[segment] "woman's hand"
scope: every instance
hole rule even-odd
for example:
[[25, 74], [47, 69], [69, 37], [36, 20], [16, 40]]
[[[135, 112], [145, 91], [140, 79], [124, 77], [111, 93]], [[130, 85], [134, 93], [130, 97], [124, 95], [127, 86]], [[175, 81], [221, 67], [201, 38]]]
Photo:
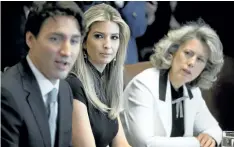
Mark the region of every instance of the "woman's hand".
[[216, 146], [216, 142], [215, 141], [212, 137], [207, 134], [203, 133], [202, 133], [198, 135], [197, 138], [199, 140], [201, 147], [215, 147]]

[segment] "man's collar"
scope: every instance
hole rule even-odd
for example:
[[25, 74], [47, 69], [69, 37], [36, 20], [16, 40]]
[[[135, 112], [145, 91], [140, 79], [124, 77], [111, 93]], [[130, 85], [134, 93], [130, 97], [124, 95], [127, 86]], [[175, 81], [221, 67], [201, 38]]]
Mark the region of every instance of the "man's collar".
[[53, 83], [45, 77], [36, 67], [33, 63], [28, 54], [26, 58], [26, 59], [32, 71], [35, 76], [38, 83], [39, 87], [41, 91], [42, 96], [43, 96], [47, 94], [54, 88], [58, 89], [57, 90], [58, 92], [59, 88], [59, 84], [60, 80], [56, 80], [55, 84], [51, 84]]

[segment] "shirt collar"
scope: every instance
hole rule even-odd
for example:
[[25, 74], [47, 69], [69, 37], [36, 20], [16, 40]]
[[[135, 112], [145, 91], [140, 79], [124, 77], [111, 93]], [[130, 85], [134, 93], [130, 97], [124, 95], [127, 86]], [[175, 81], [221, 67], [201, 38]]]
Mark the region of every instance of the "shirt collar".
[[52, 84], [51, 81], [48, 80], [35, 66], [31, 60], [29, 56], [28, 54], [26, 58], [29, 65], [33, 73], [34, 74], [39, 85], [40, 90], [42, 95], [43, 96], [47, 95], [53, 88], [56, 88], [58, 92], [59, 88], [59, 84], [60, 80], [56, 80], [55, 84]]
[[172, 100], [173, 100], [183, 97], [183, 86], [181, 86], [178, 90], [177, 92], [170, 81], [171, 92]]
[[[159, 83], [159, 98], [161, 101], [165, 101], [166, 97], [167, 83], [169, 82], [168, 75], [168, 70], [160, 70]], [[183, 86], [183, 94], [184, 96], [188, 96], [191, 100], [193, 97], [193, 95], [190, 88], [188, 87], [190, 86], [184, 85]]]
[[102, 73], [98, 71], [92, 63], [88, 60], [87, 63], [95, 74], [96, 75], [101, 78], [103, 75], [104, 77], [105, 69], [104, 70]]

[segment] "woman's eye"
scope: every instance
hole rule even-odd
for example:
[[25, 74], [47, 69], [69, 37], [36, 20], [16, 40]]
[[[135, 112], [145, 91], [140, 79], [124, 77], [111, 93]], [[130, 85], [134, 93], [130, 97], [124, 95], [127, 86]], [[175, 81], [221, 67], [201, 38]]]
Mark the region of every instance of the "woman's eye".
[[95, 34], [94, 37], [97, 39], [103, 38], [103, 35], [99, 34]]
[[195, 54], [191, 51], [184, 51], [185, 55], [191, 57]]
[[187, 51], [183, 52], [187, 55], [189, 55], [191, 53]]
[[111, 38], [114, 40], [118, 40], [119, 38], [119, 36], [112, 36]]
[[56, 41], [59, 40], [55, 37], [50, 37], [50, 41]]
[[206, 61], [202, 58], [198, 58], [198, 61], [203, 62], [204, 62]]

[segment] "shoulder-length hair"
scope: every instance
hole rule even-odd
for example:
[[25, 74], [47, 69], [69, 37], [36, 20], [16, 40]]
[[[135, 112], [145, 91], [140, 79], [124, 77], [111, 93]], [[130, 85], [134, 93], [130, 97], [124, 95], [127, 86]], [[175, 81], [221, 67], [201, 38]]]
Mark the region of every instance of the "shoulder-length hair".
[[209, 89], [217, 79], [217, 75], [220, 71], [222, 67], [224, 62], [223, 55], [223, 47], [219, 37], [213, 29], [203, 21], [198, 21], [196, 22], [190, 22], [177, 29], [173, 30], [170, 30], [167, 35], [158, 42], [154, 47], [154, 52], [155, 52], [150, 58], [151, 63], [157, 68], [160, 69], [168, 69], [172, 66], [171, 65], [173, 58], [172, 59], [172, 54], [174, 54], [182, 44], [189, 40], [196, 39], [198, 39], [203, 44], [209, 48], [210, 52], [210, 56], [206, 65], [206, 66], [199, 76], [195, 79], [187, 84], [188, 86], [193, 87], [199, 87], [205, 89]]
[[110, 72], [108, 73], [109, 81], [107, 81], [107, 93], [106, 97], [110, 102], [110, 107], [107, 106], [107, 104], [102, 103], [96, 94], [95, 89], [90, 70], [87, 66], [84, 59], [84, 50], [81, 50], [78, 55], [77, 60], [74, 66], [73, 72], [75, 72], [78, 77], [81, 81], [84, 87], [86, 95], [89, 101], [93, 104], [95, 108], [99, 109], [100, 111], [108, 113], [109, 118], [113, 119], [117, 118], [121, 108], [122, 103], [123, 83], [123, 70], [127, 47], [130, 36], [130, 30], [128, 26], [122, 18], [119, 12], [111, 6], [106, 4], [100, 4], [91, 7], [84, 13], [85, 29], [85, 33], [83, 42], [83, 46], [86, 40], [91, 27], [95, 22], [106, 21], [111, 21], [117, 23], [120, 29], [119, 35], [120, 43], [116, 56], [116, 60], [111, 62], [107, 65]]

